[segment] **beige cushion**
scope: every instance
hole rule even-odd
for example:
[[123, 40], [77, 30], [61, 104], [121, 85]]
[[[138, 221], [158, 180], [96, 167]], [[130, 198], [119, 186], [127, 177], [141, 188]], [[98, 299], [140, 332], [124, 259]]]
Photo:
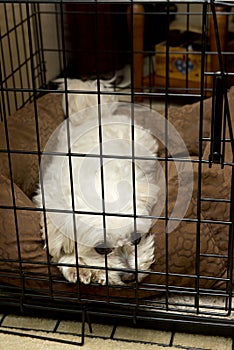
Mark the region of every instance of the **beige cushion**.
[[[0, 208], [0, 282], [22, 287], [22, 275], [24, 279], [25, 287], [38, 292], [50, 295], [53, 289], [54, 296], [58, 298], [65, 295], [76, 298], [79, 288], [79, 295], [96, 299], [105, 299], [107, 291], [105, 287], [86, 286], [82, 285], [78, 287], [65, 281], [55, 266], [48, 267], [50, 261], [42, 245], [39, 222], [39, 212], [31, 210], [34, 206], [29, 198], [34, 192], [38, 179], [38, 155], [20, 154], [12, 155], [14, 190], [17, 205], [25, 210], [16, 210], [19, 237], [18, 242], [15, 215], [14, 209], [8, 208], [13, 206], [11, 183], [9, 179], [9, 169], [7, 155], [0, 153], [0, 204], [6, 208]], [[155, 236], [155, 262], [153, 266], [153, 273], [146, 278], [139, 291], [139, 297], [153, 296], [158, 293], [158, 285], [162, 285], [161, 289], [165, 291], [167, 266], [169, 274], [167, 282], [170, 286], [183, 286], [195, 288], [196, 281], [197, 207], [196, 195], [197, 185], [197, 166], [194, 164], [194, 192], [193, 197], [185, 217], [190, 220], [182, 220], [176, 229], [168, 235], [165, 234], [166, 222], [163, 218], [165, 208], [162, 214], [162, 218], [155, 223], [152, 231]], [[201, 224], [200, 252], [202, 253], [200, 264], [200, 286], [204, 288], [223, 288], [222, 282], [218, 282], [214, 277], [225, 277], [227, 273], [227, 261], [222, 255], [227, 249], [228, 233], [227, 229], [223, 230], [223, 225], [216, 225], [205, 222]], [[37, 151], [37, 142], [35, 134], [34, 105], [32, 104], [24, 108], [8, 119], [8, 126], [11, 150]], [[48, 94], [37, 101], [39, 120], [41, 151], [52, 132], [63, 120], [63, 114], [60, 95]], [[223, 198], [230, 199], [230, 166], [226, 166], [222, 171], [218, 165], [211, 168], [203, 164], [202, 181], [202, 196]], [[199, 118], [199, 107], [197, 103], [193, 106], [186, 106], [177, 110], [170, 110], [169, 116], [184, 139], [191, 153], [197, 153], [197, 131], [187, 135], [187, 128], [192, 131], [191, 115], [194, 115], [193, 122], [197, 125]], [[217, 219], [217, 216], [228, 220], [230, 205], [226, 203], [217, 204], [205, 202], [202, 205], [201, 219]], [[178, 178], [174, 163], [168, 162], [169, 205], [167, 212], [171, 213], [177, 197]], [[135, 294], [133, 290], [120, 288], [109, 288], [110, 297], [134, 298]], [[209, 135], [209, 112], [204, 122], [204, 135]], [[0, 137], [0, 149], [6, 149], [6, 137]], [[208, 159], [209, 149], [209, 143], [204, 151], [204, 159]], [[0, 135], [5, 135], [3, 125], [0, 125]], [[206, 100], [205, 104], [210, 112], [210, 100]], [[233, 96], [230, 92], [231, 110], [234, 110], [232, 106]], [[230, 148], [226, 154], [228, 160], [231, 156]], [[186, 183], [183, 183], [184, 195], [186, 197]], [[145, 282], [149, 284], [148, 292]], [[153, 284], [157, 284], [154, 291]]]
[[[36, 131], [37, 127], [35, 120], [35, 108], [34, 103], [30, 103], [30, 104], [17, 111], [15, 114], [7, 119], [7, 127], [5, 127], [4, 123], [0, 123], [0, 174], [2, 174], [9, 178], [10, 178], [10, 169], [9, 165], [8, 154], [1, 152], [1, 150], [7, 150], [6, 129], [8, 132], [10, 151], [20, 151], [16, 153], [11, 153], [11, 162], [14, 182], [30, 197], [32, 196], [38, 183], [39, 163], [37, 135]], [[38, 119], [38, 123], [40, 150], [42, 152], [49, 137], [55, 129], [64, 119], [64, 115], [61, 103], [61, 95], [55, 94], [47, 94], [37, 100], [36, 105]], [[34, 152], [34, 154], [28, 154], [22, 152]]]

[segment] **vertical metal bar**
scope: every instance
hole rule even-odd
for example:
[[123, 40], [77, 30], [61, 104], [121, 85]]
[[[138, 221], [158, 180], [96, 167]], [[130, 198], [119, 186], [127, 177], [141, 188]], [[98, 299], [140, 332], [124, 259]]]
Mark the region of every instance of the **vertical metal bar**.
[[170, 19], [169, 15], [170, 7], [169, 1], [167, 1], [166, 12], [166, 19], [167, 23], [166, 34], [167, 41], [166, 42], [166, 61], [165, 70], [166, 68], [165, 77], [166, 81], [165, 92], [165, 121], [164, 125], [165, 135], [164, 141], [165, 159], [165, 194], [166, 192], [165, 201], [165, 249], [166, 253], [165, 270], [166, 275], [165, 276], [165, 289], [166, 287], [165, 295], [166, 309], [169, 310], [169, 235], [168, 230], [169, 208], [168, 194], [169, 192], [168, 179], [169, 175], [168, 164], [168, 118], [169, 98], [169, 94], [170, 86], [169, 88], [170, 78], [170, 72], [169, 68], [170, 64], [170, 58], [169, 27]]
[[2, 76], [1, 61], [0, 64], [0, 84], [2, 101], [3, 119], [5, 132], [7, 151], [8, 162], [9, 166], [10, 182], [12, 199], [14, 218], [15, 229], [17, 248], [18, 261], [19, 265], [19, 269], [21, 288], [21, 301], [20, 306], [22, 310], [23, 308], [23, 301], [25, 293], [25, 284], [23, 267], [22, 263], [22, 259], [20, 243], [20, 239], [18, 221], [16, 205], [16, 201], [14, 185], [13, 174], [12, 164], [10, 143], [9, 133], [8, 126], [7, 117], [4, 94], [2, 83]]
[[130, 36], [130, 51], [131, 73], [131, 101], [133, 104], [135, 100], [141, 101], [143, 98], [142, 93], [142, 89], [144, 91], [142, 77], [143, 79], [143, 51], [142, 53], [143, 47], [143, 35], [142, 30], [144, 30], [144, 23], [145, 19], [144, 14], [144, 7], [143, 3], [137, 3], [131, 0], [130, 4], [128, 8], [128, 17]]
[[[13, 88], [14, 90], [16, 86], [14, 72], [14, 67], [12, 53], [13, 50], [12, 49], [10, 37], [9, 31], [10, 32], [8, 16], [6, 4], [4, 4], [4, 12], [6, 20], [6, 30], [8, 34], [7, 37], [8, 46], [9, 60], [11, 72], [9, 78], [11, 77], [12, 78]], [[17, 110], [18, 108], [18, 106], [16, 97], [16, 93], [13, 89], [12, 93], [14, 96], [15, 108], [13, 109]], [[11, 114], [11, 110], [10, 105], [9, 103], [9, 114]], [[15, 23], [14, 24], [15, 26]]]
[[199, 306], [200, 300], [199, 302], [200, 295], [199, 297], [200, 283], [200, 242], [201, 236], [200, 238], [201, 230], [201, 192], [202, 170], [202, 161], [203, 149], [202, 145], [203, 131], [203, 107], [204, 85], [205, 77], [204, 72], [205, 62], [206, 44], [207, 22], [207, 3], [205, 2], [202, 7], [202, 38], [201, 61], [201, 71], [200, 94], [201, 98], [200, 103], [200, 108], [199, 131], [199, 159], [198, 168], [197, 201], [197, 211], [196, 240], [196, 252], [195, 275], [196, 273], [195, 288], [196, 292], [195, 297], [195, 304], [198, 314], [199, 312]]
[[224, 64], [222, 54], [222, 47], [220, 37], [218, 21], [217, 17], [216, 10], [215, 0], [211, 0], [211, 9], [213, 22], [214, 26], [215, 40], [217, 48], [218, 62], [219, 66], [219, 70], [220, 70], [222, 75], [224, 75]]
[[[17, 70], [19, 70], [19, 74], [20, 86], [21, 89], [23, 88], [23, 81], [22, 72], [20, 66], [21, 62], [20, 61], [20, 51], [19, 44], [18, 33], [17, 35], [18, 30], [19, 29], [15, 28], [15, 41], [16, 45], [17, 63], [18, 65]], [[12, 9], [13, 21], [16, 28], [16, 21], [15, 10], [15, 6], [16, 5], [12, 4]], [[21, 95], [22, 100], [23, 102], [23, 90], [21, 90]], [[21, 6], [20, 3], [18, 6], [22, 7]]]
[[[230, 315], [232, 311], [233, 290], [233, 264], [234, 244], [234, 164], [234, 154], [233, 152], [232, 165], [231, 186], [231, 196], [230, 215], [230, 219], [231, 223], [229, 231], [228, 250], [228, 254], [227, 275], [228, 280], [227, 284], [227, 288], [229, 296], [228, 299], [228, 315]], [[233, 137], [231, 140], [232, 144], [234, 143]]]
[[[135, 157], [135, 147], [134, 143], [135, 137], [135, 113], [134, 108], [135, 94], [139, 87], [134, 86], [136, 82], [135, 75], [135, 61], [136, 55], [134, 43], [134, 34], [135, 36], [134, 29], [135, 31], [134, 22], [134, 15], [136, 15], [134, 12], [135, 11], [134, 6], [134, 2], [135, 1], [131, 0], [130, 13], [129, 12], [130, 18], [129, 24], [130, 34], [131, 56], [131, 113], [130, 117], [131, 123], [131, 162], [132, 184], [132, 190], [133, 212], [133, 217], [134, 231], [136, 235], [137, 231], [136, 215], [137, 217], [136, 208], [136, 180]], [[136, 283], [134, 291], [135, 303], [135, 309], [137, 310], [139, 302], [139, 293], [138, 270], [138, 262], [137, 255], [138, 257], [137, 245], [135, 245], [135, 259], [134, 266], [135, 264]], [[139, 13], [137, 13], [137, 16], [142, 15]], [[135, 92], [135, 87], [137, 89]]]
[[[39, 167], [41, 183], [42, 201], [44, 220], [45, 232], [47, 238], [47, 230], [45, 210], [45, 201], [43, 183], [43, 179], [41, 171], [40, 163], [41, 159], [41, 150], [40, 137], [39, 126], [38, 113], [36, 97], [37, 94], [35, 78], [34, 63], [33, 58], [34, 60], [33, 45], [33, 35], [31, 27], [31, 21], [30, 4], [28, 3], [26, 4], [27, 24], [29, 43], [30, 61], [31, 73], [33, 93], [34, 116], [35, 124], [35, 128], [37, 145], [38, 155], [38, 167]], [[46, 252], [47, 256], [47, 264], [49, 280], [50, 293], [52, 297], [53, 295], [52, 275], [51, 273], [50, 258], [49, 253], [47, 248]], [[47, 247], [48, 245], [48, 239], [47, 241]]]
[[77, 229], [75, 213], [75, 197], [74, 193], [73, 174], [72, 162], [71, 149], [71, 140], [70, 127], [69, 123], [70, 119], [68, 101], [68, 95], [67, 74], [67, 70], [66, 49], [65, 38], [64, 15], [64, 6], [63, 2], [60, 2], [60, 9], [61, 31], [61, 37], [62, 51], [64, 74], [65, 101], [66, 119], [66, 125], [68, 149], [68, 154], [67, 154], [69, 166], [70, 185], [71, 191], [71, 197], [73, 216], [73, 232], [75, 252], [76, 263], [77, 281], [77, 290], [78, 298], [80, 298], [80, 289], [79, 268], [79, 264], [78, 260], [79, 254], [77, 233]]
[[[210, 167], [212, 163], [219, 163], [223, 167], [225, 152], [226, 122], [228, 124], [233, 156], [234, 154], [233, 137], [232, 124], [230, 116], [229, 103], [227, 95], [226, 76], [224, 69], [224, 67], [220, 37], [215, 5], [214, 1], [212, 1], [211, 6], [212, 15], [214, 26], [215, 39], [217, 48], [218, 60], [219, 68], [220, 72], [215, 77], [215, 98], [212, 115], [212, 132], [210, 160]], [[233, 249], [234, 241], [233, 235], [234, 215], [233, 211], [234, 209], [234, 170], [232, 165], [231, 190], [230, 218], [231, 224], [229, 231], [228, 250], [227, 275], [228, 280], [227, 284], [228, 298], [226, 306], [228, 311], [228, 315], [230, 315], [232, 308], [232, 294], [233, 272], [233, 255], [234, 247]], [[221, 151], [221, 135], [223, 135], [223, 145]], [[223, 106], [223, 100], [224, 102], [224, 109]], [[223, 127], [223, 133], [221, 132]]]
[[[136, 219], [137, 215], [136, 206], [136, 184], [135, 151], [135, 115], [134, 104], [135, 98], [134, 96], [132, 101], [131, 108], [131, 163], [132, 185], [132, 192], [133, 210], [133, 214], [134, 234], [137, 235], [137, 224]], [[135, 243], [135, 263], [134, 261], [136, 278], [135, 285], [135, 309], [137, 310], [139, 302], [139, 287], [138, 276], [139, 278], [138, 271], [138, 253], [137, 246]], [[135, 81], [134, 74], [135, 74], [134, 63], [133, 61], [133, 71], [132, 70], [133, 77], [133, 81]], [[133, 21], [132, 22], [132, 37], [134, 36], [134, 32]], [[131, 89], [133, 89], [133, 96], [135, 91], [135, 86], [131, 84]], [[134, 60], [135, 53], [133, 51], [133, 60]]]
[[86, 309], [84, 305], [82, 312], [82, 321], [81, 336], [81, 344], [80, 344], [81, 346], [84, 345], [85, 337], [85, 329], [86, 313]]
[[[99, 31], [99, 8], [98, 3], [99, 2], [95, 1], [95, 14], [94, 12], [95, 20], [95, 50], [96, 62], [97, 84], [97, 97], [98, 103], [97, 107], [98, 117], [98, 127], [99, 149], [100, 175], [101, 184], [102, 218], [104, 244], [106, 247], [107, 245], [106, 219], [105, 189], [105, 181], [103, 163], [103, 134], [102, 117], [101, 98], [100, 75], [99, 56], [100, 58], [99, 47], [100, 47], [99, 42], [100, 39], [98, 35]], [[109, 280], [108, 259], [106, 251], [104, 256], [105, 262], [105, 273], [106, 281], [107, 301], [109, 301]]]
[[54, 4], [54, 10], [56, 14], [55, 20], [56, 22], [56, 30], [57, 42], [58, 58], [59, 62], [60, 72], [62, 71], [62, 59], [61, 55], [62, 57], [61, 50], [61, 39], [60, 35], [61, 35], [60, 31], [59, 22], [59, 12], [58, 14], [59, 9], [58, 4]]
[[[135, 158], [135, 146], [134, 142], [135, 138], [135, 117], [134, 104], [132, 104], [131, 107], [131, 162], [132, 182], [132, 191], [133, 209], [134, 231], [135, 237], [137, 234], [137, 224], [136, 219], [137, 215], [136, 208], [136, 194], [137, 196], [136, 189], [136, 179]], [[138, 253], [137, 246], [135, 243], [135, 263], [134, 261], [135, 267], [136, 280], [135, 283], [135, 308], [137, 309], [139, 301], [139, 297], [138, 293], [139, 289], [138, 274]]]
[[[3, 43], [2, 41], [6, 39], [4, 38], [3, 40], [2, 36], [1, 27], [0, 28], [0, 38], [1, 38], [0, 42], [1, 60], [0, 59], [1, 65], [1, 89], [8, 88], [8, 84], [7, 77], [6, 69], [5, 56], [3, 48]], [[3, 94], [2, 94], [1, 98], [4, 99], [4, 104], [5, 102], [4, 109], [5, 109], [3, 115], [5, 114], [8, 116], [10, 113], [10, 105], [9, 92], [7, 91]]]
[[210, 159], [213, 163], [220, 164], [221, 160], [222, 160], [221, 147], [222, 123], [223, 115], [223, 104], [224, 84], [223, 77], [219, 75], [220, 76], [216, 76], [215, 93], [215, 98], [214, 113], [213, 117], [214, 119], [212, 125], [213, 128], [211, 137], [212, 141], [212, 148], [211, 152]]
[[131, 54], [130, 60], [131, 64], [130, 68], [131, 80], [131, 102], [133, 105], [135, 97], [135, 93], [134, 88], [135, 90], [134, 79], [134, 36], [133, 25], [134, 17], [133, 10], [134, 12], [133, 4], [134, 6], [133, 0], [131, 0], [131, 4], [129, 6], [129, 21], [130, 39], [130, 56]]
[[224, 161], [226, 145], [225, 138], [226, 140], [227, 124], [227, 114], [228, 114], [227, 110], [229, 110], [228, 99], [225, 99], [226, 92], [226, 88], [224, 91], [223, 99], [224, 105], [223, 114], [224, 116], [223, 121], [223, 125], [222, 130], [223, 130], [222, 134], [221, 151], [221, 156], [222, 154], [221, 161], [221, 167], [223, 170], [224, 166]]
[[41, 18], [40, 3], [36, 4], [35, 3], [36, 9], [35, 13], [34, 30], [34, 36], [37, 40], [36, 39], [37, 45], [37, 54], [36, 56], [38, 63], [39, 70], [38, 75], [38, 87], [46, 87], [46, 70], [44, 52], [43, 36], [42, 31]]
[[[211, 8], [214, 25], [215, 38], [217, 49], [220, 74], [216, 79], [216, 96], [217, 102], [213, 117], [214, 121], [218, 124], [216, 128], [215, 125], [212, 125], [213, 137], [216, 132], [216, 139], [213, 138], [212, 141], [213, 142], [212, 147], [216, 146], [219, 151], [218, 143], [219, 145], [219, 138], [221, 138], [221, 133], [219, 136], [219, 130], [215, 130], [218, 129], [222, 126], [222, 118], [220, 121], [221, 115], [223, 112], [225, 117], [224, 121], [224, 125], [226, 125], [226, 120], [228, 123], [229, 131], [232, 135], [232, 125], [230, 117], [229, 103], [227, 95], [227, 89], [226, 74], [225, 74], [223, 58], [222, 53], [222, 47], [221, 43], [217, 17], [215, 3], [213, 0], [211, 2]], [[222, 155], [215, 157], [213, 161], [223, 164], [224, 155], [225, 149], [225, 142], [223, 142]], [[220, 107], [223, 106], [223, 98], [224, 100], [224, 112]], [[233, 142], [231, 144], [232, 148], [232, 152], [234, 152]], [[223, 130], [223, 135], [225, 135], [225, 127]], [[212, 160], [212, 154], [211, 157]], [[217, 157], [217, 162], [216, 160]]]
[[[234, 243], [234, 165], [234, 143], [232, 123], [230, 114], [228, 96], [227, 97], [226, 75], [224, 70], [224, 66], [218, 24], [214, 0], [211, 0], [211, 8], [213, 17], [215, 36], [217, 48], [220, 74], [216, 79], [216, 102], [214, 115], [213, 138], [212, 140], [213, 144], [213, 162], [221, 163], [223, 167], [223, 163], [225, 148], [225, 128], [223, 128], [223, 138], [224, 136], [222, 154], [220, 154], [221, 144], [221, 139], [222, 117], [224, 112], [224, 124], [225, 126], [227, 121], [231, 142], [232, 156], [233, 154], [232, 164], [231, 187], [231, 194], [230, 199], [231, 203], [230, 208], [230, 221], [231, 223], [229, 231], [228, 248], [228, 252], [227, 275], [228, 280], [227, 284], [228, 298], [227, 307], [229, 316], [232, 310], [233, 288], [233, 265]], [[223, 98], [224, 100], [224, 111], [223, 108]]]
[[[27, 62], [27, 56], [26, 41], [25, 37], [26, 39], [25, 27], [23, 19], [23, 15], [22, 6], [24, 5], [20, 5], [20, 17], [22, 25], [21, 26], [22, 33], [23, 47], [23, 58], [25, 62], [25, 68], [27, 80], [27, 86], [25, 87], [29, 88], [30, 86], [29, 67], [28, 69]], [[25, 104], [27, 100], [25, 97], [26, 92], [24, 92], [24, 97], [23, 104]], [[28, 92], [27, 94], [30, 100], [30, 93]]]
[[234, 153], [233, 136], [233, 131], [231, 119], [230, 115], [229, 104], [227, 95], [226, 76], [225, 72], [224, 67], [222, 52], [222, 48], [220, 40], [219, 30], [218, 26], [218, 22], [215, 8], [215, 4], [214, 0], [212, 0], [211, 3], [211, 7], [214, 24], [215, 36], [218, 54], [219, 66], [221, 77], [223, 81], [223, 87], [224, 107], [224, 112], [225, 116], [227, 119], [229, 129], [230, 137], [232, 141], [231, 144], [232, 148], [232, 152]]
[[[189, 60], [188, 45], [186, 45], [187, 54], [186, 55], [186, 91], [188, 91], [189, 83], [189, 79], [188, 72], [189, 74], [188, 66]], [[190, 5], [191, 4], [187, 3], [187, 12], [188, 14], [186, 16], [186, 28], [187, 32], [189, 32], [190, 22], [190, 12], [189, 14], [190, 9]]]
[[91, 321], [90, 316], [88, 311], [86, 309], [86, 318], [88, 325], [89, 329], [89, 333], [91, 333], [92, 335], [93, 331], [92, 325]]
[[3, 113], [2, 98], [2, 94], [0, 97], [0, 122], [3, 122], [3, 117], [4, 113]]

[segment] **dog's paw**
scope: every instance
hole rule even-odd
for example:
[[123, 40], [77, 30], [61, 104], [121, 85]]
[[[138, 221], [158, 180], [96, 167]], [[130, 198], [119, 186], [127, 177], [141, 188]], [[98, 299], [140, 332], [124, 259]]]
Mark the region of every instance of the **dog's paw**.
[[106, 285], [106, 279], [104, 278], [99, 278], [98, 283], [101, 285]]
[[79, 268], [79, 278], [82, 283], [86, 284], [90, 284], [91, 282], [92, 275], [92, 271], [87, 268], [88, 269], [84, 268]]
[[77, 281], [77, 269], [74, 267], [63, 267], [62, 270], [62, 272], [64, 276], [68, 281], [72, 283], [76, 283]]
[[105, 285], [106, 283], [106, 276], [104, 272], [102, 271], [96, 271], [94, 275], [92, 277], [92, 281], [97, 283], [101, 285]]

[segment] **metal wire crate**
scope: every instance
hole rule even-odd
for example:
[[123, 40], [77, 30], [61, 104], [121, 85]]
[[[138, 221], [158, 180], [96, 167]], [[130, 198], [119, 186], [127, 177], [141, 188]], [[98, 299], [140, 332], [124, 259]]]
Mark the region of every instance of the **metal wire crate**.
[[[11, 200], [4, 203], [3, 191], [0, 206], [2, 218], [9, 212], [14, 223], [15, 259], [5, 253], [5, 245], [0, 246], [0, 304], [3, 309], [15, 308], [25, 312], [47, 312], [58, 315], [65, 312], [68, 316], [81, 319], [84, 324], [95, 319], [124, 324], [129, 323], [159, 328], [228, 335], [233, 335], [233, 140], [232, 122], [233, 46], [233, 1], [165, 1], [149, 2], [128, 1], [124, 2], [36, 1], [0, 1], [1, 31], [1, 125], [4, 141], [0, 146], [1, 163], [7, 166], [7, 174], [0, 165], [1, 173], [8, 178], [8, 185], [11, 190]], [[163, 170], [164, 178], [163, 208], [160, 214], [149, 214], [145, 219], [153, 219], [158, 223], [152, 230], [155, 237], [156, 246], [161, 244], [161, 251], [156, 252], [154, 268], [147, 273], [148, 277], [138, 284], [138, 277], [145, 271], [138, 271], [137, 260], [137, 244], [135, 248], [135, 282], [119, 286], [108, 284], [108, 275], [113, 271], [124, 272], [118, 267], [108, 267], [108, 254], [104, 252], [107, 283], [103, 287], [95, 283], [85, 286], [79, 280], [73, 284], [65, 280], [50, 257], [48, 249], [44, 251], [45, 259], [25, 259], [19, 215], [42, 213], [45, 224], [48, 207], [36, 208], [27, 202], [18, 202], [18, 193], [14, 183], [24, 190], [24, 185], [18, 180], [17, 166], [27, 159], [28, 169], [35, 167], [38, 176], [46, 142], [42, 142], [40, 133], [42, 120], [43, 98], [49, 95], [55, 106], [61, 102], [60, 115], [62, 108], [62, 94], [66, 113], [69, 117], [69, 96], [84, 93], [97, 96], [98, 106], [98, 129], [102, 134], [102, 108], [101, 99], [105, 96], [113, 96], [121, 101], [128, 101], [133, 142], [136, 114], [135, 105], [145, 106], [144, 124], [151, 122], [154, 130], [163, 132], [155, 135], [162, 144], [160, 154], [155, 158]], [[11, 131], [13, 127], [19, 130], [29, 123], [29, 113], [36, 147], [23, 148], [12, 139]], [[68, 78], [95, 80], [97, 88], [89, 90], [69, 89]], [[183, 216], [180, 211], [171, 216], [176, 201], [173, 194], [175, 183], [181, 188], [180, 205], [188, 195], [190, 201]], [[172, 147], [170, 127], [172, 123], [183, 139], [187, 154]], [[103, 206], [99, 216], [104, 219], [114, 215], [120, 219], [125, 217], [123, 213], [114, 214], [105, 210], [105, 198], [104, 193], [102, 197]], [[159, 119], [151, 121], [147, 114], [155, 110], [160, 111], [164, 123], [158, 128]], [[188, 186], [186, 169], [188, 163], [193, 174], [192, 189]], [[129, 157], [134, 178], [136, 156], [133, 149]], [[89, 158], [106, 159], [101, 151]], [[64, 82], [63, 88], [58, 92], [56, 78]], [[63, 156], [70, 158], [74, 156], [69, 147]], [[101, 90], [102, 81], [108, 82], [109, 90]], [[135, 210], [131, 217], [135, 224], [139, 216]], [[191, 124], [182, 118], [191, 113]], [[100, 187], [105, 188], [105, 179], [102, 173]], [[133, 189], [133, 207], [136, 207], [136, 193]], [[176, 180], [170, 180], [174, 176], [173, 163], [177, 170]], [[52, 120], [56, 121], [58, 110], [56, 106]], [[73, 207], [72, 215], [82, 214]], [[164, 27], [160, 34], [156, 22]], [[88, 157], [88, 154], [76, 154], [75, 157]], [[28, 194], [28, 198], [34, 194], [31, 186]], [[94, 265], [85, 267], [94, 270], [99, 268]], [[85, 330], [83, 326], [82, 345], [84, 341]], [[76, 265], [77, 271], [85, 266]], [[24, 108], [29, 108], [23, 118]], [[170, 232], [169, 223], [175, 228]], [[183, 232], [182, 244], [179, 232]], [[196, 103], [192, 113], [190, 107]], [[2, 237], [4, 228], [0, 226]]]

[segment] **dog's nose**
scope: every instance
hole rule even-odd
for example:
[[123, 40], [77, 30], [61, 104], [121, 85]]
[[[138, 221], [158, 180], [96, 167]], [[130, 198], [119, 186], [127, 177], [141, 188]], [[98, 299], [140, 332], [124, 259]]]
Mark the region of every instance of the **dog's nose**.
[[121, 281], [125, 283], [126, 284], [128, 284], [134, 282], [136, 280], [136, 276], [135, 273], [131, 273], [125, 272], [127, 273], [122, 273], [120, 277], [121, 277]]

